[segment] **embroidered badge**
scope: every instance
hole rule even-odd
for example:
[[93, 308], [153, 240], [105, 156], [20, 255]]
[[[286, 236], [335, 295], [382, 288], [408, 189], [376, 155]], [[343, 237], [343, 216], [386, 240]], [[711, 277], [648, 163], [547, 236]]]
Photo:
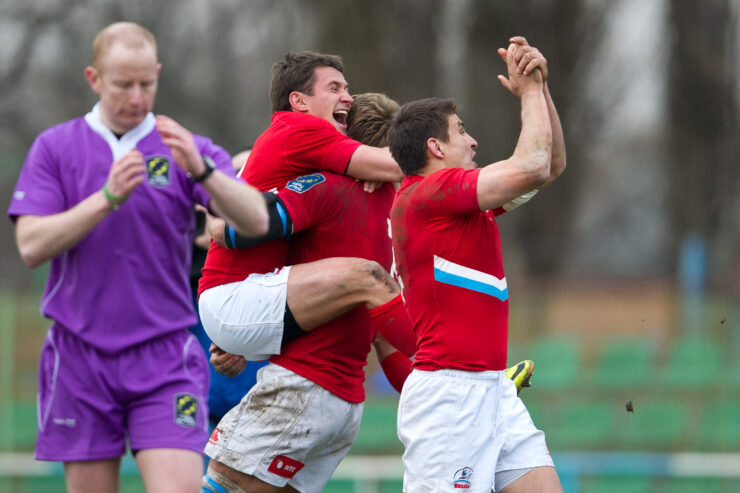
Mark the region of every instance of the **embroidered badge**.
[[196, 425], [197, 421], [198, 400], [191, 394], [175, 394], [175, 422], [182, 426], [192, 427]]
[[325, 181], [327, 179], [321, 174], [317, 173], [314, 174], [302, 176], [290, 181], [285, 187], [297, 193], [303, 193], [318, 184]]
[[455, 472], [454, 477], [453, 484], [454, 488], [469, 489], [471, 486], [470, 478], [472, 477], [473, 473], [473, 469], [469, 467], [465, 467]]
[[268, 468], [268, 471], [279, 476], [286, 478], [293, 478], [297, 472], [301, 470], [304, 466], [304, 463], [283, 455], [278, 455], [273, 460]]
[[170, 173], [171, 165], [169, 157], [164, 156], [154, 156], [146, 159], [147, 176], [147, 180], [150, 185], [157, 187], [162, 187], [170, 185]]

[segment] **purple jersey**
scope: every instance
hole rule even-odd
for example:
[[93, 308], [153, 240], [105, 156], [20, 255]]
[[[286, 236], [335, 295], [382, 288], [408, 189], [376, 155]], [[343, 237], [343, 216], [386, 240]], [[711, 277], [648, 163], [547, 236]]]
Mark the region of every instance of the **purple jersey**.
[[[36, 139], [29, 152], [17, 183], [8, 212], [13, 221], [21, 215], [45, 216], [66, 211], [100, 189], [106, 182], [112, 162], [135, 147], [144, 155], [147, 171], [146, 181], [136, 188], [119, 210], [113, 211], [74, 247], [51, 260], [50, 272], [41, 302], [41, 313], [97, 349], [113, 352], [187, 328], [196, 322], [190, 290], [189, 277], [195, 224], [194, 203], [208, 204], [209, 197], [203, 186], [193, 183], [176, 163], [155, 128], [155, 116], [150, 113], [140, 125], [118, 138], [101, 122], [97, 105], [83, 118], [78, 118], [47, 129]], [[221, 171], [233, 175], [229, 154], [205, 137], [193, 136], [201, 154], [210, 156]]]

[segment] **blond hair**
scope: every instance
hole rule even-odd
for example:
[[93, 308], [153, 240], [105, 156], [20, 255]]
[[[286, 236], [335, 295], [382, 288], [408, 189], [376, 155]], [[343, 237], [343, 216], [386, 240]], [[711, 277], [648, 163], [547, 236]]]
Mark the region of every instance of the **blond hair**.
[[347, 135], [363, 144], [376, 147], [385, 147], [389, 145], [389, 135], [392, 118], [399, 108], [399, 104], [382, 93], [364, 93], [355, 96], [347, 118]]
[[100, 31], [95, 38], [93, 42], [93, 52], [92, 65], [99, 70], [101, 69], [100, 63], [103, 58], [110, 50], [113, 45], [117, 43], [122, 43], [128, 48], [135, 49], [139, 49], [143, 47], [148, 43], [154, 49], [155, 57], [157, 57], [157, 46], [155, 37], [149, 30], [138, 24], [131, 22], [118, 22], [109, 25]]

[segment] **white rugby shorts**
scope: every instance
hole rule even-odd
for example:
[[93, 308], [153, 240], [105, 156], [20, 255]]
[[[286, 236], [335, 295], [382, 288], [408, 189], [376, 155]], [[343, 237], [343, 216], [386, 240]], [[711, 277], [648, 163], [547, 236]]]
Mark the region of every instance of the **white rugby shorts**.
[[206, 455], [234, 469], [278, 487], [288, 484], [302, 493], [320, 493], [355, 440], [360, 426], [363, 404], [347, 402], [315, 383], [293, 372], [275, 364], [269, 364], [259, 370], [256, 383], [239, 404], [225, 415], [214, 431], [205, 448]]
[[199, 309], [201, 322], [207, 335], [220, 348], [227, 352], [242, 355], [249, 361], [267, 360], [271, 355], [279, 354], [283, 335], [288, 280], [290, 267], [284, 267], [276, 273], [260, 274], [251, 274], [244, 280], [213, 287], [202, 292], [199, 298]]
[[404, 385], [399, 405], [397, 428], [399, 438], [405, 446], [403, 491], [407, 493], [426, 492], [483, 492], [500, 491], [512, 479], [504, 472], [553, 465], [543, 433], [535, 427], [525, 406], [517, 396], [515, 384], [500, 371], [475, 372], [454, 370], [423, 371], [413, 370]]

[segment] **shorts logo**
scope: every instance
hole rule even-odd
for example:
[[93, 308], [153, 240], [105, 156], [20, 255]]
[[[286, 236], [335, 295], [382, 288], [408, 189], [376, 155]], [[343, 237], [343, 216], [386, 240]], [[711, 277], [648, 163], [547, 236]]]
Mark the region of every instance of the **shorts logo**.
[[268, 468], [268, 471], [281, 477], [288, 478], [293, 478], [297, 472], [301, 470], [304, 466], [304, 463], [283, 455], [278, 455], [273, 460]]
[[175, 395], [175, 422], [181, 426], [194, 427], [197, 422], [197, 418], [198, 400], [192, 395], [183, 393]]
[[208, 441], [209, 444], [213, 444], [215, 445], [219, 440], [219, 438], [221, 431], [217, 426], [213, 431]]
[[327, 179], [321, 174], [317, 173], [314, 174], [302, 176], [290, 181], [285, 187], [297, 193], [303, 193], [318, 184], [325, 181]]
[[470, 478], [472, 477], [473, 473], [473, 469], [469, 467], [465, 467], [455, 472], [454, 476], [453, 487], [463, 489], [469, 489], [471, 486]]
[[170, 185], [170, 171], [171, 167], [169, 158], [165, 156], [155, 156], [146, 159], [147, 176], [147, 180], [150, 185], [157, 187], [162, 187]]

